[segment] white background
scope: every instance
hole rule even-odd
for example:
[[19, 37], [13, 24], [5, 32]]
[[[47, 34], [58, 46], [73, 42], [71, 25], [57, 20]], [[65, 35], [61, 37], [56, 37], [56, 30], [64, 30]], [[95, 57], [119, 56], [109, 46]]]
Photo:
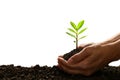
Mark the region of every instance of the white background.
[[[58, 64], [57, 63], [57, 57], [75, 48], [75, 46], [73, 42], [73, 39], [66, 34], [67, 28], [71, 26], [70, 25], [69, 22], [72, 21], [76, 23], [76, 25], [79, 21], [84, 19], [85, 21], [84, 27], [88, 27], [87, 31], [83, 34], [85, 35], [89, 35], [84, 39], [82, 39], [79, 43], [79, 44], [92, 42], [100, 42], [105, 40], [120, 32], [120, 4], [119, 0], [0, 0], [0, 65], [6, 64], [10, 64], [26, 66], [32, 66], [38, 64], [42, 66], [42, 65], [46, 65], [50, 66]], [[112, 64], [118, 66], [119, 62]]]

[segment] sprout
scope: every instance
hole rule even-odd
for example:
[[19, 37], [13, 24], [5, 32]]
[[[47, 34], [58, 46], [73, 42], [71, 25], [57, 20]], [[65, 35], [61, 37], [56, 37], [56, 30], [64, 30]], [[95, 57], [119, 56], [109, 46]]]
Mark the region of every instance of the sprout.
[[84, 23], [84, 20], [83, 20], [79, 22], [77, 26], [74, 22], [71, 21], [70, 23], [72, 27], [73, 28], [68, 28], [69, 32], [66, 32], [68, 35], [76, 39], [75, 40], [74, 42], [76, 43], [76, 50], [78, 47], [78, 41], [81, 39], [85, 38], [87, 36], [83, 36], [79, 37], [80, 34], [84, 32], [87, 28], [85, 28], [81, 29]]

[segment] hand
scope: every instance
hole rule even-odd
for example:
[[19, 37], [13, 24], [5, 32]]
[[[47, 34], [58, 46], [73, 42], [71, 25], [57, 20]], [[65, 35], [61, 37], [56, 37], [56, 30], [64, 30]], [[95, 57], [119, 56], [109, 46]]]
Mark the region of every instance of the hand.
[[114, 46], [110, 45], [98, 45], [100, 44], [96, 45], [97, 44], [93, 45], [92, 45], [84, 48], [81, 52], [74, 55], [70, 58], [69, 59], [68, 61], [64, 60], [62, 57], [58, 57], [58, 66], [65, 71], [72, 74], [82, 74], [86, 76], [88, 76], [92, 74], [99, 69], [103, 67], [110, 62], [114, 60], [117, 55], [112, 53], [114, 53], [113, 47], [114, 49]]

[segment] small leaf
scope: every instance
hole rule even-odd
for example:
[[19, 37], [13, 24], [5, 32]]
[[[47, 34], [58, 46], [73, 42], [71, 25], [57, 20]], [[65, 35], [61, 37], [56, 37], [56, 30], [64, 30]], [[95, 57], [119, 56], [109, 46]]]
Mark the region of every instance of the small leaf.
[[87, 28], [85, 28], [81, 30], [80, 31], [78, 34], [78, 35], [84, 32]]
[[68, 32], [65, 33], [69, 35], [72, 37], [76, 38], [75, 35], [72, 34]]
[[77, 30], [75, 23], [71, 21], [70, 23], [72, 27], [76, 30]]
[[78, 40], [82, 39], [88, 36], [83, 36], [78, 39]]
[[83, 20], [79, 22], [77, 26], [77, 30], [78, 30], [83, 26], [84, 22], [84, 20]]
[[68, 28], [68, 30], [74, 33], [76, 33], [76, 31], [70, 28]]

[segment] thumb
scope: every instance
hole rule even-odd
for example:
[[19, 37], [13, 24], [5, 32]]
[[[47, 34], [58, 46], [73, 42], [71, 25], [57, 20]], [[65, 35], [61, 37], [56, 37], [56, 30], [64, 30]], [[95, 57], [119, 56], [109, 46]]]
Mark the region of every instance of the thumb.
[[71, 64], [75, 64], [79, 62], [80, 62], [85, 59], [90, 55], [86, 50], [87, 49], [83, 49], [82, 51], [74, 55], [68, 59], [68, 63]]

